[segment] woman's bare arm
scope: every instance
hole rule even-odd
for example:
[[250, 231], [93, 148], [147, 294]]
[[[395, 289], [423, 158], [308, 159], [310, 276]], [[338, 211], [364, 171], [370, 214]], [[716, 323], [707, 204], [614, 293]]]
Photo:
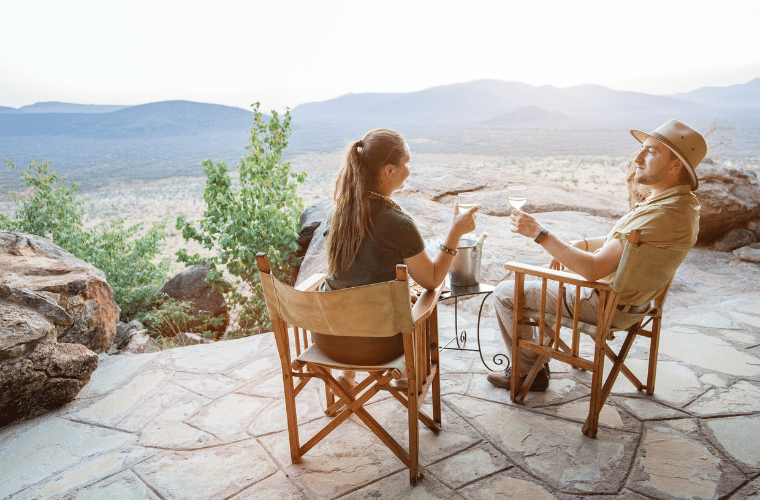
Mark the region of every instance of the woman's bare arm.
[[[426, 289], [434, 289], [444, 281], [454, 256], [440, 249], [432, 259], [424, 250], [417, 255], [404, 259], [410, 274], [415, 281]], [[442, 244], [455, 251], [462, 235], [475, 230], [475, 213], [481, 207], [477, 206], [460, 213], [456, 205], [455, 211], [451, 226]]]

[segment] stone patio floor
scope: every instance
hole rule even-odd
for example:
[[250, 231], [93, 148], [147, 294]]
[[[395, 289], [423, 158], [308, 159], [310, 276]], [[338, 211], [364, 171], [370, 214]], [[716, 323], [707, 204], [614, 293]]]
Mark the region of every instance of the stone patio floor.
[[[586, 438], [580, 430], [588, 408], [589, 375], [552, 362], [552, 379], [547, 393], [529, 395], [524, 406], [512, 404], [506, 392], [488, 385], [478, 353], [448, 350], [442, 352], [443, 431], [437, 437], [422, 426], [420, 459], [427, 472], [419, 486], [411, 487], [403, 464], [354, 416], [310, 452], [298, 466], [290, 462], [279, 364], [272, 334], [145, 355], [101, 356], [100, 366], [74, 402], [50, 414], [0, 430], [0, 499], [313, 499], [408, 498], [421, 499], [586, 498], [625, 499], [658, 498], [719, 499], [760, 498], [760, 294], [723, 302], [721, 309], [695, 307], [665, 312], [655, 396], [640, 394], [621, 376], [603, 412], [597, 440]], [[307, 438], [326, 421], [321, 385], [312, 383], [300, 396], [300, 435]], [[403, 444], [406, 420], [399, 404], [385, 396], [368, 408]], [[500, 344], [494, 318], [484, 316], [481, 333], [488, 362]], [[470, 347], [475, 339], [476, 307], [459, 308], [459, 330], [467, 329]], [[453, 337], [453, 305], [440, 306], [441, 343]], [[638, 342], [631, 354], [631, 365], [643, 372], [647, 348]]]

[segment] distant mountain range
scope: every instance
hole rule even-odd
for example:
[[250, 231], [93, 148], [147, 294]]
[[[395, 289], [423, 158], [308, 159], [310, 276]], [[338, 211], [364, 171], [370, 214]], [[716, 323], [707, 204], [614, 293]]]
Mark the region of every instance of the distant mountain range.
[[[627, 126], [634, 122], [639, 126], [655, 126], [668, 116], [692, 122], [709, 120], [717, 116], [733, 118], [745, 124], [760, 122], [760, 77], [745, 84], [723, 87], [706, 87], [687, 93], [665, 96], [614, 90], [595, 85], [584, 85], [561, 89], [551, 86], [536, 87], [522, 83], [493, 80], [481, 80], [405, 93], [375, 93], [349, 94], [330, 100], [299, 105], [292, 110], [294, 127], [320, 127], [329, 124], [350, 129], [372, 126], [429, 125], [451, 124], [470, 127], [576, 129]], [[39, 103], [21, 108], [0, 107], [0, 137], [51, 135], [65, 135], [73, 137], [111, 139], [204, 134], [239, 129], [246, 130], [252, 123], [253, 113], [236, 107], [182, 101], [167, 101], [135, 106], [118, 106], [88, 105], [54, 102]]]
[[551, 86], [536, 87], [522, 83], [493, 80], [482, 80], [432, 88], [410, 93], [366, 94], [350, 94], [326, 101], [300, 105], [292, 110], [293, 119], [304, 125], [310, 122], [353, 121], [374, 122], [388, 120], [399, 123], [466, 123], [470, 125], [523, 127], [528, 128], [591, 128], [636, 123], [642, 126], [652, 123], [659, 124], [664, 116], [692, 121], [706, 117], [733, 115], [743, 116], [756, 115], [760, 107], [760, 77], [742, 85], [704, 88], [692, 92], [670, 96], [662, 96], [615, 90], [596, 85], [583, 85], [561, 89]]
[[14, 108], [0, 107], [0, 113], [6, 112], [23, 113], [105, 113], [126, 108], [126, 105], [102, 105], [80, 104], [67, 103], [53, 101], [49, 102], [41, 102], [19, 108]]
[[[531, 129], [593, 129], [601, 127], [656, 126], [666, 118], [678, 118], [699, 125], [717, 117], [736, 121], [740, 128], [760, 127], [760, 77], [747, 83], [725, 87], [706, 87], [691, 92], [665, 96], [614, 90], [596, 85], [583, 85], [560, 89], [552, 86], [537, 87], [522, 83], [493, 80], [481, 80], [432, 88], [408, 93], [373, 93], [349, 94], [325, 101], [298, 105], [291, 111], [294, 127], [336, 127], [352, 131], [374, 126], [440, 126]], [[83, 138], [105, 138], [109, 139], [193, 135], [234, 130], [247, 130], [253, 122], [253, 112], [235, 107], [184, 101], [168, 101], [134, 106], [98, 105], [45, 102], [19, 108], [0, 107], [0, 137], [11, 137], [59, 135]]]
[[724, 108], [739, 108], [760, 109], [760, 78], [756, 78], [745, 84], [741, 84], [724, 87], [704, 87], [688, 93], [682, 93], [674, 95], [674, 97], [691, 100], [706, 106]]
[[94, 138], [115, 139], [207, 134], [221, 131], [240, 130], [246, 131], [253, 123], [253, 112], [234, 107], [185, 101], [167, 101], [133, 106], [102, 106], [59, 103], [39, 103], [14, 110], [0, 113], [0, 137], [45, 136], [69, 136], [77, 138]]

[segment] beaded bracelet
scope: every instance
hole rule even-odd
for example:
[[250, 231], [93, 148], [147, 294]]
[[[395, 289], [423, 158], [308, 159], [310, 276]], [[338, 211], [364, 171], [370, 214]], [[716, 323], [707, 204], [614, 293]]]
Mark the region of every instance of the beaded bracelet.
[[458, 250], [452, 249], [448, 247], [443, 244], [440, 245], [440, 250], [453, 256], [454, 256], [457, 254]]

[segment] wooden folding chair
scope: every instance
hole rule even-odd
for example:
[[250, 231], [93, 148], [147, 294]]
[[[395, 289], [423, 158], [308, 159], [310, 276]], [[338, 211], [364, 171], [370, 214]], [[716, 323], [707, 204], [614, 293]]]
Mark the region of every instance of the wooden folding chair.
[[[520, 370], [512, 370], [511, 400], [521, 404], [548, 357], [591, 372], [592, 377], [589, 413], [582, 430], [589, 437], [596, 437], [600, 412], [620, 372], [624, 374], [638, 390], [645, 390], [650, 396], [654, 391], [663, 306], [674, 275], [683, 258], [682, 254], [639, 243], [640, 232], [636, 230], [629, 234], [618, 269], [612, 282], [591, 282], [576, 274], [512, 262], [506, 263], [505, 268], [515, 273], [512, 360], [519, 360], [521, 348], [539, 354], [524, 381], [520, 385]], [[612, 322], [619, 303], [619, 291], [646, 292], [661, 291], [654, 300], [654, 304], [639, 322], [625, 329], [614, 328]], [[650, 338], [647, 383], [642, 383], [624, 363], [634, 341], [637, 336]], [[586, 323], [579, 320], [581, 288], [593, 288], [600, 297], [596, 324]], [[535, 276], [542, 279], [541, 308], [536, 310], [524, 308], [524, 290], [525, 276]], [[562, 317], [564, 286], [575, 286], [575, 296], [572, 317]], [[557, 308], [554, 314], [546, 312], [546, 300], [549, 283], [555, 283], [558, 288]], [[584, 358], [580, 352], [580, 333], [588, 334], [594, 341], [593, 359]], [[537, 341], [533, 342], [519, 337], [520, 328], [523, 324], [538, 327]], [[617, 354], [607, 342], [615, 338], [613, 332], [627, 330], [627, 335]], [[602, 381], [605, 355], [614, 363], [606, 380]], [[570, 344], [565, 343], [560, 335], [563, 327], [571, 331]]]
[[[354, 413], [409, 468], [411, 484], [415, 486], [424, 473], [418, 459], [419, 445], [418, 419], [437, 435], [441, 427], [440, 381], [438, 347], [437, 301], [443, 287], [423, 293], [412, 308], [406, 266], [397, 266], [397, 280], [388, 282], [334, 291], [317, 291], [325, 275], [314, 276], [296, 289], [282, 283], [271, 275], [266, 254], [257, 254], [257, 263], [281, 363], [291, 456], [292, 463], [301, 463], [301, 457]], [[403, 333], [404, 355], [383, 365], [349, 365], [332, 360], [314, 344], [310, 344], [307, 332], [341, 336], [387, 337]], [[333, 420], [301, 446], [299, 439], [296, 406], [296, 397], [311, 379], [321, 379], [325, 384], [328, 416], [334, 416]], [[364, 407], [379, 390], [387, 390], [407, 408], [409, 443], [408, 450], [404, 449]], [[332, 376], [332, 369], [367, 372], [368, 376], [353, 389], [347, 390]], [[433, 417], [428, 416], [421, 409], [424, 398], [431, 386]], [[407, 388], [390, 384], [392, 379], [408, 378]], [[291, 343], [288, 324], [293, 326], [295, 360], [291, 354]]]

